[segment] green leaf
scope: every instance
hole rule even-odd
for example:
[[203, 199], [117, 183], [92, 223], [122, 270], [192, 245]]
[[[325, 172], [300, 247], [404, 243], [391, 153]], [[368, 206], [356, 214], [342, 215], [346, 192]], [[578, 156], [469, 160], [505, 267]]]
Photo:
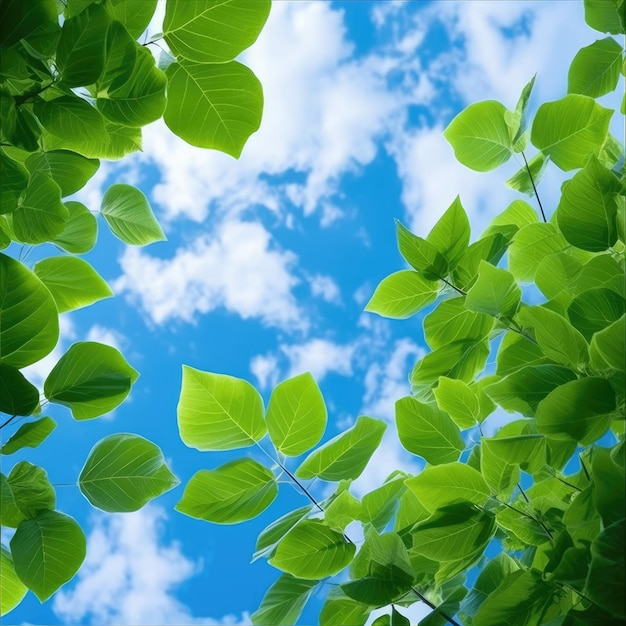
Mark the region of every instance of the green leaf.
[[60, 72], [64, 84], [69, 87], [78, 87], [95, 83], [102, 70], [104, 62], [104, 47], [106, 35], [111, 19], [103, 5], [93, 3], [80, 13], [65, 20], [62, 27], [56, 55], [56, 64]]
[[269, 14], [271, 4], [269, 0], [232, 0], [228, 2], [212, 1], [191, 3], [186, 0], [168, 0], [163, 28], [165, 41], [176, 56], [200, 63], [221, 63], [232, 60], [255, 41]]
[[296, 475], [305, 479], [318, 477], [323, 480], [334, 481], [357, 478], [365, 468], [370, 458], [381, 442], [383, 434], [386, 428], [386, 424], [380, 420], [365, 416], [359, 416], [354, 426], [333, 438], [309, 454], [296, 471]]
[[569, 243], [579, 248], [594, 252], [601, 252], [614, 245], [617, 240], [617, 194], [621, 188], [617, 178], [599, 162], [595, 156], [591, 156], [584, 168], [563, 185], [561, 198], [556, 213], [560, 230]]
[[457, 426], [448, 415], [433, 405], [420, 402], [412, 397], [408, 396], [396, 401], [396, 421], [399, 439], [404, 447], [409, 451], [420, 456], [433, 465], [453, 462], [457, 460], [465, 446]]
[[260, 514], [271, 504], [278, 494], [278, 489], [275, 476], [268, 468], [249, 458], [241, 458], [229, 462], [213, 470], [201, 470], [192, 477], [186, 487], [182, 498], [176, 505], [176, 510], [186, 515], [215, 523], [230, 524], [252, 519]]
[[467, 107], [453, 119], [444, 132], [444, 136], [453, 147], [456, 159], [464, 165], [474, 170], [483, 172], [491, 170], [508, 161], [512, 153], [512, 137], [511, 130], [506, 121], [506, 108], [497, 101], [490, 100], [472, 104]]
[[157, 0], [142, 0], [142, 2], [136, 2], [136, 0], [112, 0], [107, 8], [111, 11], [115, 19], [122, 23], [128, 32], [136, 39], [143, 33], [149, 24], [156, 9], [157, 4]]
[[0, 215], [15, 211], [18, 207], [18, 201], [22, 192], [26, 189], [28, 182], [28, 172], [22, 164], [12, 159], [0, 148], [0, 180], [2, 180], [2, 194], [0, 194]]
[[219, 64], [202, 64], [183, 59], [171, 64], [166, 71], [168, 82], [168, 97], [164, 117], [165, 122], [172, 132], [190, 144], [198, 147], [216, 149], [238, 158], [247, 140], [260, 126], [263, 104], [263, 93], [259, 81], [249, 68], [235, 61]]
[[515, 333], [507, 333], [503, 338], [500, 345], [496, 359], [497, 365], [496, 373], [500, 376], [505, 376], [519, 369], [528, 365], [538, 365], [545, 364], [549, 362], [538, 345], [527, 338]]
[[624, 296], [625, 291], [624, 280], [624, 270], [616, 260], [609, 254], [602, 254], [594, 256], [583, 265], [575, 285], [575, 290], [574, 295], [594, 288], [605, 287], [614, 291]]
[[406, 547], [399, 536], [394, 533], [385, 533], [381, 535], [371, 532], [367, 536], [351, 567], [351, 574], [356, 580], [342, 584], [341, 588], [346, 595], [359, 602], [377, 606], [388, 604], [409, 590], [415, 577], [415, 573], [411, 565]]
[[40, 511], [54, 509], [56, 501], [55, 490], [48, 480], [47, 473], [43, 468], [34, 465], [25, 461], [21, 461], [15, 465], [8, 476], [7, 481], [13, 495], [14, 502], [23, 517], [27, 519], [37, 516]]
[[494, 217], [491, 221], [481, 237], [483, 239], [488, 236], [499, 232], [504, 228], [512, 226], [518, 230], [530, 224], [537, 223], [538, 219], [536, 211], [526, 202], [522, 200], [515, 200], [502, 212]]
[[28, 590], [16, 574], [11, 553], [2, 545], [0, 549], [0, 616], [4, 616], [20, 604]]
[[404, 319], [410, 317], [435, 300], [439, 291], [437, 282], [424, 279], [419, 273], [411, 270], [401, 270], [386, 277], [380, 282], [371, 298], [365, 307], [365, 311], [376, 313], [382, 316], [397, 319]]
[[110, 346], [94, 342], [77, 342], [71, 346], [51, 371], [44, 383], [44, 393], [48, 400], [69, 407], [75, 420], [94, 419], [116, 408], [128, 395], [132, 386], [139, 376], [138, 372], [131, 367], [117, 349]]
[[519, 281], [530, 282], [534, 280], [538, 268], [542, 260], [549, 255], [561, 251], [566, 247], [567, 243], [563, 236], [551, 223], [534, 223], [521, 228], [515, 235], [509, 249], [509, 270]]
[[65, 197], [79, 191], [96, 172], [99, 167], [99, 161], [95, 159], [88, 159], [76, 153], [64, 150], [41, 152], [33, 154], [26, 159], [25, 164], [32, 175], [37, 171], [41, 171], [54, 180], [61, 189], [61, 196]]
[[274, 521], [261, 531], [258, 536], [252, 561], [256, 560], [260, 557], [269, 553], [273, 553], [278, 542], [297, 524], [308, 516], [312, 509], [312, 505], [308, 505], [289, 512]]
[[521, 290], [512, 274], [506, 270], [495, 267], [481, 260], [478, 272], [478, 278], [467, 294], [465, 305], [469, 310], [497, 317], [511, 318], [517, 311], [521, 297]]
[[73, 142], [91, 141], [96, 140], [103, 142], [108, 141], [108, 134], [105, 127], [105, 122], [99, 111], [82, 98], [73, 95], [65, 96], [36, 104], [35, 110], [43, 127], [50, 133], [68, 142], [68, 147]]
[[626, 526], [625, 520], [621, 519], [604, 529], [591, 545], [592, 559], [585, 587], [593, 602], [605, 609], [615, 616], [622, 619], [626, 618], [623, 600], [623, 592], [625, 585], [624, 565]]
[[518, 412], [529, 417], [533, 417], [540, 401], [544, 399], [553, 389], [565, 383], [577, 379], [576, 374], [570, 369], [555, 365], [531, 365], [521, 368], [511, 373], [497, 382], [486, 387], [485, 391], [490, 398], [508, 412]]
[[524, 149], [526, 142], [525, 135], [527, 127], [527, 108], [529, 99], [536, 79], [536, 74], [523, 88], [513, 113], [506, 112], [505, 119], [511, 130], [515, 152], [520, 152]]
[[489, 353], [489, 347], [487, 341], [456, 341], [435, 350], [427, 355], [416, 364], [410, 376], [410, 383], [418, 388], [423, 387], [429, 387], [436, 383], [441, 376], [460, 379], [466, 382], [471, 382], [479, 371], [483, 369]]
[[508, 463], [519, 465], [522, 470], [531, 474], [537, 474], [546, 466], [546, 439], [543, 435], [533, 434], [524, 434], [522, 435], [507, 437], [502, 437], [498, 436], [488, 440], [488, 447], [492, 453]]
[[69, 215], [60, 234], [59, 234], [50, 241], [68, 252], [74, 254], [82, 254], [87, 252], [93, 248], [97, 239], [97, 222], [96, 218], [89, 210], [86, 206], [79, 202], [71, 201], [64, 203]]
[[18, 368], [22, 368], [38, 361], [52, 351], [57, 342], [59, 334], [58, 313], [52, 296], [37, 276], [19, 262], [0, 253], [0, 361]]
[[480, 466], [482, 475], [498, 496], [503, 496], [508, 500], [519, 479], [520, 472], [518, 464], [510, 463], [494, 452], [491, 447], [492, 440], [483, 438], [481, 443], [480, 452]]
[[90, 264], [77, 257], [51, 257], [37, 262], [34, 267], [34, 272], [50, 291], [55, 300], [59, 313], [63, 313], [85, 307], [103, 299], [111, 297], [115, 294], [108, 285]]
[[333, 497], [328, 505], [324, 506], [324, 521], [326, 525], [335, 530], [339, 531], [343, 531], [348, 525], [356, 520], [360, 520], [362, 516], [362, 509], [361, 504], [350, 492], [346, 490]]
[[315, 380], [310, 373], [305, 373], [282, 382], [276, 386], [271, 395], [266, 416], [267, 427], [270, 437], [278, 452], [290, 456], [298, 456], [308, 450], [319, 442], [325, 431], [327, 419], [327, 412], [324, 399]]
[[605, 448], [599, 448], [594, 451], [592, 463], [593, 489], [593, 501], [595, 508], [602, 518], [603, 527], [607, 527], [625, 517], [626, 513], [625, 475], [624, 468], [616, 464], [611, 457], [611, 453]]
[[532, 195], [535, 193], [535, 188], [543, 176], [550, 158], [541, 152], [539, 152], [528, 161], [528, 167], [525, 166], [521, 168], [504, 182], [510, 188], [525, 194]]
[[439, 509], [457, 502], [469, 502], [480, 506], [484, 505], [490, 494], [491, 490], [480, 473], [466, 464], [456, 462], [424, 468], [418, 475], [406, 480], [405, 484], [415, 495], [430, 513], [434, 513]]
[[510, 236], [516, 230], [514, 226], [507, 226], [502, 229], [510, 232], [507, 235], [503, 234], [498, 227], [498, 232], [494, 232], [482, 238], [470, 245], [452, 275], [454, 284], [457, 288], [468, 289], [476, 279], [479, 266], [481, 259], [496, 266], [508, 248]]
[[55, 511], [43, 511], [34, 518], [21, 522], [10, 543], [16, 574], [37, 596], [41, 602], [45, 601], [62, 585], [67, 582], [74, 576], [84, 559], [86, 551], [86, 542], [84, 534], [77, 523], [71, 517]]
[[263, 401], [257, 390], [245, 380], [224, 375], [205, 372], [183, 365], [182, 386], [177, 412], [178, 416], [178, 426], [181, 438], [186, 445], [203, 451], [210, 450], [227, 450], [250, 446], [264, 437], [267, 431], [263, 415]]
[[310, 596], [319, 582], [318, 580], [303, 580], [295, 578], [288, 574], [283, 574], [273, 583], [264, 596], [260, 606], [251, 616], [252, 624], [260, 626], [274, 626], [278, 624], [289, 626], [294, 625], [300, 616]]
[[440, 377], [437, 386], [433, 391], [439, 408], [447, 413], [461, 429], [465, 429], [473, 427], [480, 418], [481, 414], [479, 398], [471, 387], [461, 380], [444, 377]]
[[621, 45], [612, 38], [607, 37], [579, 50], [571, 63], [568, 74], [568, 93], [574, 93], [586, 95], [595, 98], [602, 96], [615, 90], [620, 74], [623, 50]]
[[10, 485], [5, 475], [0, 472], [0, 522], [3, 527], [16, 528], [25, 517], [17, 505], [15, 498]]
[[570, 437], [586, 445], [590, 444], [602, 436], [609, 428], [612, 413], [616, 407], [615, 393], [609, 382], [603, 378], [587, 377], [566, 383], [556, 388], [537, 406], [536, 421], [539, 432], [548, 435], [564, 438]]
[[90, 452], [78, 478], [78, 485], [82, 493], [93, 506], [108, 512], [129, 512], [138, 510], [148, 502], [176, 486], [179, 482], [167, 466], [162, 452], [155, 444], [135, 434], [122, 433], [108, 436], [97, 442]]
[[619, 12], [619, 6], [617, 0], [584, 0], [585, 20], [589, 26], [601, 32], [608, 32], [614, 34], [624, 33], [623, 16], [620, 21]]
[[417, 524], [411, 532], [414, 541], [413, 546], [414, 550], [430, 559], [441, 562], [454, 561], [466, 556], [470, 556], [485, 548], [495, 533], [496, 527], [494, 516], [467, 502], [459, 502], [438, 509], [430, 518]]
[[522, 308], [517, 315], [518, 319], [525, 328], [533, 329], [536, 340], [544, 354], [552, 360], [575, 370], [585, 366], [589, 362], [588, 345], [583, 335], [562, 316], [544, 307], [535, 306]]
[[0, 362], [0, 412], [13, 416], [23, 416], [30, 415], [39, 404], [39, 390], [29, 382], [18, 369], [6, 363]]
[[357, 602], [345, 596], [341, 591], [341, 587], [331, 588], [328, 594], [319, 616], [319, 626], [364, 626], [370, 613], [371, 607], [365, 604]]
[[604, 288], [598, 288], [586, 291], [575, 297], [567, 309], [567, 313], [572, 325], [578, 329], [589, 342], [595, 333], [601, 331], [620, 319], [625, 313], [626, 303], [623, 296], [617, 294], [612, 290]]
[[453, 269], [457, 264], [464, 254], [468, 246], [470, 237], [470, 226], [468, 217], [461, 203], [459, 195], [453, 202], [438, 221], [432, 229], [426, 239], [429, 243], [433, 245], [446, 261], [449, 269]]
[[489, 316], [468, 310], [464, 305], [464, 299], [459, 297], [442, 301], [433, 312], [427, 315], [424, 320], [424, 334], [427, 342], [433, 350], [444, 347], [449, 344], [465, 341], [479, 341], [486, 338], [494, 325], [494, 320]]
[[53, 0], [41, 0], [26, 4], [17, 0], [5, 0], [0, 10], [0, 44], [7, 48], [25, 38], [32, 38], [42, 23], [57, 22], [57, 8]]
[[424, 239], [413, 234], [396, 219], [396, 231], [398, 247], [400, 252], [405, 260], [416, 270], [421, 273], [426, 280], [431, 281], [442, 279], [447, 275], [447, 263], [445, 259], [433, 244]]
[[625, 337], [626, 333], [625, 322], [626, 316], [624, 315], [619, 319], [605, 329], [594, 334], [591, 342], [590, 353], [594, 364], [600, 361], [602, 365], [606, 364], [612, 368], [623, 372], [625, 369], [625, 356], [626, 352], [625, 343]]
[[535, 570], [518, 570], [509, 574], [493, 592], [485, 599], [472, 622], [474, 626], [501, 626], [505, 624], [512, 626], [538, 626], [545, 623], [542, 618], [553, 602], [558, 601], [557, 587], [542, 580], [541, 573]]
[[47, 438], [56, 427], [56, 423], [51, 417], [44, 417], [42, 419], [24, 424], [4, 443], [0, 449], [0, 454], [9, 455], [25, 447], [29, 447], [36, 448]]
[[114, 184], [109, 187], [102, 198], [101, 213], [114, 235], [128, 244], [141, 246], [157, 241], [162, 241], [166, 238], [152, 211], [145, 195], [138, 188], [125, 184]]
[[[149, 49], [138, 46], [121, 26], [117, 27], [115, 21], [107, 36], [112, 38], [111, 46], [134, 46], [136, 53], [130, 73], [120, 85], [120, 80], [110, 82], [106, 74], [102, 80], [109, 84], [104, 89], [99, 85], [96, 103], [98, 110], [110, 121], [129, 127], [139, 127], [150, 123], [160, 118], [165, 110], [166, 102], [165, 90], [167, 81], [165, 74], [156, 67], [154, 58]], [[114, 36], [119, 33], [125, 40]]]
[[536, 284], [546, 298], [557, 302], [565, 307], [569, 305], [578, 287], [580, 274], [583, 266], [576, 258], [565, 252], [556, 252], [542, 259], [538, 266], [535, 277]]
[[352, 543], [348, 543], [342, 534], [329, 528], [317, 520], [305, 520], [293, 528], [278, 545], [269, 563], [275, 567], [298, 578], [318, 580], [338, 573], [352, 561], [357, 547]]
[[28, 186], [20, 199], [18, 209], [11, 214], [13, 231], [18, 241], [25, 243], [37, 244], [47, 242], [63, 231], [64, 225], [69, 213], [61, 201], [61, 194], [59, 186], [50, 178], [42, 172], [37, 172], [30, 176]]
[[571, 94], [559, 100], [542, 104], [538, 110], [533, 123], [531, 134], [531, 142], [547, 155], [560, 168], [567, 171], [584, 166], [590, 154], [598, 155], [607, 137], [608, 127], [613, 111], [598, 105], [592, 97], [576, 94]]
[[406, 474], [398, 471], [394, 471], [381, 486], [366, 494], [362, 497], [361, 506], [361, 521], [370, 524], [380, 533], [385, 528], [393, 516], [398, 506], [400, 496], [405, 490], [404, 482]]

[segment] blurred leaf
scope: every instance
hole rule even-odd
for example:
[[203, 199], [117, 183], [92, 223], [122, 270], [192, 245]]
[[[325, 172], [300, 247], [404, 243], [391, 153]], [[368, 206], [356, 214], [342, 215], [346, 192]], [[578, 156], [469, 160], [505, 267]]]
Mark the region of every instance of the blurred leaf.
[[224, 375], [205, 372], [183, 365], [183, 375], [181, 393], [178, 406], [178, 425], [181, 438], [186, 445], [203, 451], [210, 450], [228, 450], [249, 446], [263, 438], [267, 431], [267, 427], [263, 418], [263, 401], [257, 390], [245, 380]]
[[129, 512], [138, 510], [148, 502], [176, 486], [179, 482], [167, 466], [162, 452], [155, 444], [135, 434], [124, 433], [111, 435], [100, 440], [91, 450], [78, 479], [78, 485], [82, 493], [93, 506], [108, 512]]
[[614, 34], [624, 33], [624, 18], [619, 16], [619, 5], [617, 0], [584, 0], [585, 20], [589, 26], [601, 32], [608, 32]]
[[131, 367], [117, 349], [110, 346], [94, 342], [78, 342], [73, 344], [57, 363], [44, 382], [44, 393], [47, 400], [69, 407], [75, 420], [91, 419], [102, 415], [116, 408], [128, 395], [132, 386], [139, 376], [138, 372]]
[[327, 419], [327, 412], [323, 397], [317, 384], [310, 373], [305, 373], [279, 383], [272, 392], [266, 415], [267, 428], [271, 439], [277, 451], [288, 456], [298, 456], [308, 450], [319, 442], [325, 431]]
[[278, 493], [276, 478], [270, 470], [252, 459], [240, 458], [229, 462], [213, 470], [201, 470], [192, 477], [186, 487], [182, 498], [176, 505], [176, 510], [186, 515], [215, 523], [228, 524], [236, 523], [254, 518], [264, 511], [273, 501]]

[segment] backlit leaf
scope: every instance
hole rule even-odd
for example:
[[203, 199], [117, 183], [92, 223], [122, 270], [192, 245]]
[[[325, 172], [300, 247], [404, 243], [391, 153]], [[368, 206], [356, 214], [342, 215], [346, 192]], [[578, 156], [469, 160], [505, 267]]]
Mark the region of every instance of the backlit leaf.
[[251, 615], [252, 623], [259, 626], [274, 626], [278, 624], [290, 626], [296, 623], [306, 603], [319, 582], [318, 580], [303, 580], [295, 578], [288, 574], [283, 574], [267, 591], [258, 609]]
[[590, 350], [592, 361], [595, 365], [600, 360], [600, 366], [605, 364], [614, 369], [621, 371], [625, 371], [625, 361], [626, 357], [625, 338], [626, 332], [625, 323], [626, 315], [623, 315], [621, 318], [603, 330], [596, 333], [592, 338]]
[[56, 427], [56, 423], [51, 417], [44, 417], [34, 422], [31, 422], [21, 425], [15, 433], [4, 443], [0, 449], [0, 454], [11, 454], [25, 447], [30, 447], [34, 448], [40, 445], [51, 433]]
[[74, 254], [82, 254], [92, 249], [96, 242], [97, 238], [97, 222], [96, 218], [89, 210], [86, 206], [79, 202], [71, 201], [64, 203], [69, 213], [69, 217], [66, 220], [62, 231], [50, 241], [68, 252]]
[[578, 93], [596, 98], [611, 92], [616, 88], [621, 69], [623, 49], [613, 38], [608, 37], [581, 48], [577, 53], [570, 66], [568, 74], [568, 93]]
[[485, 261], [481, 261], [478, 272], [478, 278], [469, 291], [465, 300], [465, 307], [476, 312], [498, 317], [511, 318], [517, 310], [521, 297], [521, 290], [512, 274], [506, 270], [495, 267]]
[[252, 561], [254, 561], [260, 557], [273, 551], [278, 542], [298, 523], [305, 518], [312, 511], [312, 506], [308, 505], [289, 512], [279, 518], [270, 524], [260, 532], [258, 536]]
[[42, 468], [25, 461], [21, 461], [15, 465], [8, 476], [7, 481], [13, 495], [14, 502], [22, 515], [27, 519], [35, 517], [42, 510], [54, 509], [56, 501], [55, 491], [48, 479], [47, 472]]
[[432, 349], [437, 349], [458, 341], [478, 341], [487, 337], [494, 324], [494, 320], [489, 316], [471, 311], [464, 307], [464, 298], [453, 298], [443, 301], [430, 313], [424, 318], [424, 333], [426, 341]]
[[61, 97], [38, 104], [35, 109], [44, 128], [50, 133], [69, 142], [76, 142], [97, 140], [105, 142], [109, 139], [105, 126], [105, 121], [99, 111], [85, 100], [76, 96], [61, 96]]
[[515, 174], [505, 181], [506, 185], [515, 190], [530, 195], [534, 195], [536, 187], [543, 176], [549, 161], [549, 158], [543, 152], [539, 152], [528, 161], [528, 166], [521, 167]]
[[572, 325], [578, 329], [589, 342], [595, 333], [601, 331], [621, 318], [626, 311], [626, 303], [623, 296], [616, 294], [612, 289], [598, 288], [586, 291], [575, 297], [567, 309], [567, 313]]
[[4, 616], [19, 604], [27, 593], [28, 589], [22, 582], [16, 574], [11, 553], [2, 545], [0, 548], [0, 615]]
[[559, 231], [551, 223], [536, 223], [525, 226], [516, 233], [509, 248], [509, 271], [520, 281], [529, 282], [534, 280], [538, 267], [542, 260], [549, 255], [562, 250], [566, 247], [567, 243]]
[[440, 377], [437, 386], [434, 390], [434, 394], [439, 408], [448, 413], [453, 420], [462, 429], [472, 428], [480, 418], [481, 414], [479, 398], [471, 387], [461, 380], [444, 377]]
[[439, 280], [447, 275], [447, 262], [437, 249], [434, 244], [424, 239], [413, 234], [396, 219], [396, 232], [398, 247], [400, 252], [405, 260], [416, 270], [421, 273], [426, 280], [431, 281]]
[[619, 5], [617, 0], [584, 0], [585, 20], [589, 26], [601, 32], [608, 32], [614, 34], [624, 33], [623, 16], [620, 21], [619, 12]]
[[470, 234], [470, 226], [468, 217], [462, 205], [459, 197], [457, 197], [431, 230], [426, 239], [431, 244], [436, 248], [446, 261], [449, 269], [453, 269], [462, 257], [469, 244]]

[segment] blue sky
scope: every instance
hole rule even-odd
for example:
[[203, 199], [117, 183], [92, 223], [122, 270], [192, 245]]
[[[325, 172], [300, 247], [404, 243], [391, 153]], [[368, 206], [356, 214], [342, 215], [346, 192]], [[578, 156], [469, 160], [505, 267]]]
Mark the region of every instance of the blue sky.
[[[77, 198], [96, 210], [104, 189], [114, 181], [136, 184], [147, 194], [169, 240], [143, 249], [126, 247], [111, 236], [101, 221], [97, 248], [86, 256], [116, 290], [116, 297], [62, 317], [62, 341], [53, 354], [29, 371], [38, 383], [72, 341], [89, 339], [117, 345], [141, 375], [129, 400], [109, 417], [77, 424], [63, 408], [49, 408], [59, 427], [41, 448], [18, 457], [45, 465], [54, 484], [74, 482], [92, 445], [103, 436], [116, 432], [136, 432], [158, 443], [183, 484], [136, 514], [105, 516], [94, 510], [74, 486], [58, 486], [58, 508], [78, 519], [89, 537], [88, 559], [76, 578], [44, 606], [31, 593], [3, 624], [245, 624], [278, 572], [261, 560], [249, 565], [258, 531], [282, 513], [305, 503], [303, 497], [285, 484], [273, 506], [256, 520], [235, 526], [215, 526], [173, 512], [185, 484], [198, 469], [215, 467], [238, 454], [207, 454], [186, 448], [179, 439], [175, 422], [182, 364], [249, 379], [267, 398], [277, 381], [310, 370], [319, 382], [330, 410], [327, 438], [348, 427], [360, 413], [393, 421], [393, 401], [408, 393], [407, 373], [422, 352], [421, 316], [393, 323], [361, 311], [379, 280], [403, 266], [395, 245], [394, 217], [423, 234], [460, 193], [476, 234], [516, 196], [502, 182], [519, 167], [514, 161], [490, 174], [476, 174], [457, 164], [441, 132], [459, 109], [475, 100], [498, 99], [512, 109], [524, 84], [537, 72], [531, 107], [565, 94], [567, 68], [577, 49], [602, 37], [584, 25], [581, 1], [348, 2], [277, 0], [258, 42], [241, 58], [256, 72], [265, 89], [265, 111], [261, 130], [251, 138], [240, 160], [190, 147], [157, 122], [144, 131], [144, 153], [104, 166]], [[357, 496], [375, 487], [395, 468], [416, 472], [420, 466], [395, 440], [391, 426], [373, 462], [353, 488]], [[559, 173], [550, 169], [540, 187], [544, 206], [553, 208], [558, 199]], [[315, 597], [299, 623], [313, 623], [322, 599]], [[29, 263], [51, 252], [42, 248], [29, 256]]]

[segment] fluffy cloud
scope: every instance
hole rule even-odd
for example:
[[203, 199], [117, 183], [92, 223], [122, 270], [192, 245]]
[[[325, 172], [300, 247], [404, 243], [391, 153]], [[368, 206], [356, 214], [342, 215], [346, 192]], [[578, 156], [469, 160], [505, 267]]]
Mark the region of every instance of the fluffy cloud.
[[204, 624], [208, 625], [249, 623], [245, 615], [240, 623], [233, 615], [219, 620], [193, 616], [187, 607], [177, 599], [174, 592], [176, 587], [200, 571], [200, 565], [188, 559], [177, 542], [167, 545], [161, 543], [162, 526], [166, 519], [164, 511], [156, 506], [150, 505], [134, 514], [98, 516], [88, 539], [87, 557], [72, 587], [55, 594], [53, 606], [55, 613], [68, 624], [81, 622], [86, 619], [93, 625], [133, 624], [137, 626], [153, 624]]
[[223, 223], [210, 235], [200, 236], [187, 247], [179, 248], [172, 259], [159, 259], [135, 248], [127, 248], [120, 260], [123, 274], [114, 284], [115, 291], [125, 294], [132, 301], [137, 303], [153, 323], [161, 324], [169, 320], [193, 321], [198, 314], [204, 314], [221, 307], [245, 319], [254, 318], [261, 320], [265, 325], [296, 329], [306, 329], [306, 322], [291, 290], [299, 281], [291, 272], [297, 259], [293, 253], [274, 249], [270, 243], [270, 234], [260, 223], [231, 220]]
[[341, 295], [339, 287], [335, 281], [329, 276], [317, 274], [309, 278], [310, 287], [313, 296], [319, 297], [328, 302], [338, 304], [341, 302]]
[[120, 351], [122, 351], [122, 346], [126, 343], [126, 339], [122, 334], [115, 330], [95, 323], [89, 330], [87, 334], [86, 340], [105, 344], [115, 348]]

